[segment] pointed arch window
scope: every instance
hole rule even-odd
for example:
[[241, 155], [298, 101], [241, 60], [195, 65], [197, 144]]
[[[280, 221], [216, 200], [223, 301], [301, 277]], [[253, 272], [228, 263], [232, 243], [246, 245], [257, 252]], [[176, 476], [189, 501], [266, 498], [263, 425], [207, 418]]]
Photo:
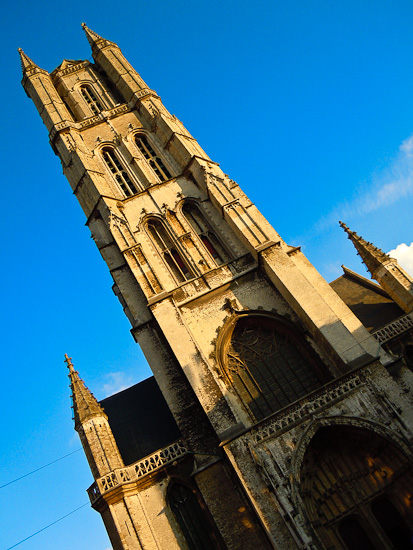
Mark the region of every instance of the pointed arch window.
[[93, 115], [97, 115], [104, 109], [101, 102], [97, 97], [92, 87], [88, 85], [81, 85], [80, 90], [81, 94], [91, 110]]
[[208, 223], [198, 207], [193, 202], [186, 202], [184, 205], [182, 210], [184, 215], [188, 222], [196, 233], [203, 244], [218, 265], [221, 265], [230, 259], [228, 254], [212, 230], [210, 224]]
[[315, 390], [321, 385], [320, 376], [314, 361], [306, 349], [301, 337], [290, 327], [268, 317], [262, 316], [249, 315], [240, 319], [236, 324], [227, 350], [225, 370], [227, 376], [239, 397], [247, 407], [252, 417], [257, 421], [266, 417]]
[[158, 177], [161, 182], [165, 181], [172, 177], [170, 173], [164, 164], [161, 158], [159, 157], [150, 144], [146, 136], [138, 133], [135, 137], [135, 142], [138, 148], [151, 167]]
[[105, 163], [113, 175], [116, 181], [124, 193], [126, 197], [128, 197], [134, 194], [138, 193], [138, 189], [132, 181], [129, 175], [122, 165], [115, 152], [113, 148], [109, 147], [102, 148], [102, 156]]
[[162, 223], [156, 219], [151, 219], [147, 224], [147, 230], [153, 242], [161, 255], [169, 270], [172, 274], [176, 282], [180, 283], [190, 279], [194, 276], [182, 254]]
[[168, 493], [168, 498], [170, 507], [179, 525], [186, 540], [189, 550], [210, 550], [217, 549], [222, 547], [218, 542], [212, 527], [211, 523], [206, 516], [206, 512], [201, 505], [194, 491], [184, 485], [174, 482]]

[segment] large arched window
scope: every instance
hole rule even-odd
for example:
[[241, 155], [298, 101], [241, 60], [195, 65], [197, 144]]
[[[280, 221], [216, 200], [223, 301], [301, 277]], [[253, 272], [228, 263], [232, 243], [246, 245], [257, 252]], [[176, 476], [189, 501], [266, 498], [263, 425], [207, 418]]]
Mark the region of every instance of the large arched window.
[[278, 322], [270, 317], [257, 315], [248, 315], [239, 319], [234, 328], [224, 359], [224, 367], [227, 376], [241, 400], [247, 407], [252, 417], [257, 421], [266, 417], [306, 395], [321, 385], [320, 376], [317, 365], [307, 349], [303, 337], [283, 322]]
[[146, 136], [138, 133], [135, 137], [135, 142], [138, 148], [151, 167], [158, 177], [161, 182], [165, 181], [172, 177], [170, 173], [164, 164], [161, 158], [159, 157], [150, 144]]
[[107, 166], [113, 175], [116, 181], [124, 193], [126, 197], [128, 197], [134, 194], [138, 193], [138, 190], [119, 160], [113, 148], [109, 147], [102, 148], [102, 156]]
[[89, 85], [81, 85], [80, 90], [81, 94], [84, 99], [94, 115], [96, 115], [104, 109], [101, 102], [97, 97], [93, 88]]
[[177, 283], [183, 282], [194, 277], [182, 254], [165, 228], [160, 220], [156, 219], [152, 219], [147, 222], [147, 230], [152, 240]]
[[225, 249], [215, 235], [199, 208], [193, 202], [186, 202], [184, 205], [182, 210], [187, 220], [194, 230], [205, 247], [218, 265], [220, 265], [229, 260], [229, 256]]
[[170, 507], [177, 521], [186, 540], [189, 550], [213, 550], [223, 547], [218, 543], [210, 521], [206, 518], [206, 512], [202, 507], [194, 491], [184, 485], [175, 482], [170, 488], [168, 492], [168, 498]]

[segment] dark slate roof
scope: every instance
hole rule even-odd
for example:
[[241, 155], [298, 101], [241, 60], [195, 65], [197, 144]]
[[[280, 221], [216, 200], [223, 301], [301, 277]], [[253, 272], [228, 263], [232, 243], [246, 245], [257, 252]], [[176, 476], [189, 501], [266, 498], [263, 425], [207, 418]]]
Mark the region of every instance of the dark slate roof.
[[151, 377], [127, 389], [100, 401], [100, 403], [108, 417], [109, 423], [125, 465], [131, 464], [179, 439], [180, 433], [178, 428], [161, 392], [154, 378]]
[[329, 284], [369, 331], [374, 331], [386, 325], [404, 314], [403, 310], [399, 307], [379, 285], [368, 279], [342, 266], [344, 274]]

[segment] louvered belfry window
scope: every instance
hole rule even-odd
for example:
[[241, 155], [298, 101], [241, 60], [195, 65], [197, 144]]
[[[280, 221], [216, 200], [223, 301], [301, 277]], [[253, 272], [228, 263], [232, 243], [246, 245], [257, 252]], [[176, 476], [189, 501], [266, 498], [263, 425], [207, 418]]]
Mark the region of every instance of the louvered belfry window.
[[223, 247], [198, 207], [194, 204], [190, 202], [184, 204], [183, 209], [183, 213], [203, 244], [215, 261], [218, 266], [229, 260], [229, 256]]
[[120, 161], [111, 147], [105, 147], [102, 151], [102, 155], [105, 162], [107, 166], [112, 173], [115, 179], [120, 187], [124, 193], [126, 197], [128, 197], [134, 194], [139, 193], [135, 185], [132, 181], [127, 172], [122, 165]]
[[147, 224], [147, 229], [151, 238], [173, 276], [176, 282], [180, 283], [186, 280], [193, 278], [193, 274], [189, 268], [181, 253], [169, 234], [166, 230], [161, 221], [152, 218]]
[[93, 114], [96, 115], [103, 110], [102, 104], [98, 99], [92, 87], [87, 85], [80, 86], [80, 91], [83, 97], [90, 108]]
[[158, 177], [161, 182], [168, 180], [172, 177], [170, 173], [164, 164], [162, 160], [153, 149], [145, 135], [139, 134], [135, 136], [135, 142], [138, 148], [151, 167]]
[[300, 337], [287, 327], [263, 316], [251, 316], [240, 319], [234, 329], [227, 354], [227, 375], [240, 398], [248, 408], [252, 416], [257, 421], [268, 416], [309, 393], [321, 385], [313, 366], [299, 341]]

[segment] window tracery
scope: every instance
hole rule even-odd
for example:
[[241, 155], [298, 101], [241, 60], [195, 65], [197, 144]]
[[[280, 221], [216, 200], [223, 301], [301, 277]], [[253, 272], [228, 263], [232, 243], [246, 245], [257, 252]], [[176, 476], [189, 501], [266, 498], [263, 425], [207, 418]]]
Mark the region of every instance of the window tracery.
[[91, 110], [94, 116], [98, 114], [104, 109], [101, 102], [97, 97], [94, 90], [90, 85], [85, 84], [80, 87], [80, 91], [82, 96]]
[[210, 224], [208, 223], [198, 207], [193, 202], [186, 202], [183, 207], [182, 211], [186, 219], [200, 239], [204, 246], [213, 258], [217, 265], [221, 265], [230, 259], [228, 254], [212, 230]]
[[161, 182], [168, 180], [172, 177], [169, 171], [166, 167], [162, 160], [152, 147], [149, 142], [146, 136], [142, 134], [136, 134], [135, 137], [135, 142], [138, 148], [150, 166], [158, 177]]
[[225, 362], [225, 370], [228, 378], [241, 400], [247, 407], [252, 417], [257, 421], [266, 417], [315, 390], [321, 385], [320, 378], [314, 363], [299, 336], [286, 326], [266, 316], [248, 315], [238, 320], [233, 331], [226, 355]]
[[110, 170], [119, 186], [122, 190], [126, 197], [139, 193], [137, 188], [131, 179], [127, 171], [125, 170], [112, 147], [104, 147], [102, 150], [102, 156], [105, 163], [109, 170]]
[[177, 282], [180, 283], [192, 278], [194, 276], [182, 254], [174, 241], [169, 234], [160, 220], [154, 219], [150, 219], [147, 223], [147, 230], [153, 242], [172, 275]]

